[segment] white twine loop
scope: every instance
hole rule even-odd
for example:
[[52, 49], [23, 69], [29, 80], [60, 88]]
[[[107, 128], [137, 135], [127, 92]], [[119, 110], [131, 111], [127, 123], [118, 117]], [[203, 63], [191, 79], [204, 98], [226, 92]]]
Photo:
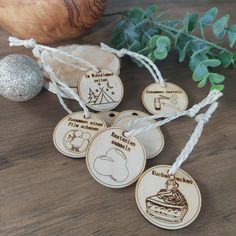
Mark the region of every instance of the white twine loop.
[[[45, 46], [37, 44], [35, 40], [32, 39], [28, 40], [21, 40], [17, 38], [13, 37], [9, 37], [9, 45], [12, 46], [24, 46], [27, 48], [33, 48], [33, 52], [34, 56], [40, 59], [42, 69], [48, 73], [52, 82], [54, 85], [57, 91], [57, 93], [56, 93], [60, 103], [66, 111], [70, 114], [74, 113], [68, 108], [60, 94], [60, 89], [59, 85], [65, 89], [79, 104], [84, 111], [86, 119], [90, 117], [90, 114], [88, 109], [77, 93], [72, 90], [68, 85], [59, 80], [59, 79], [53, 70], [50, 65], [47, 64], [45, 60], [45, 56], [49, 56], [49, 52], [58, 52], [62, 54], [70, 57], [76, 60], [79, 58], [80, 63], [81, 61], [86, 62], [87, 65], [96, 66], [78, 57], [75, 57], [63, 51]], [[68, 64], [70, 63], [65, 63]]]
[[101, 43], [101, 49], [117, 55], [119, 57], [123, 57], [124, 55], [128, 55], [133, 58], [137, 60], [143, 64], [149, 71], [152, 75], [156, 83], [160, 83], [161, 85], [161, 86], [165, 87], [165, 83], [163, 78], [159, 70], [155, 64], [148, 58], [143, 55], [130, 51], [124, 48], [119, 50], [114, 49], [103, 43]]
[[24, 40], [19, 39], [15, 37], [10, 36], [9, 39], [9, 46], [23, 46], [27, 48], [34, 48], [37, 44], [37, 43], [34, 39]]
[[174, 163], [169, 171], [169, 174], [175, 174], [177, 170], [182, 164], [189, 156], [195, 146], [198, 142], [203, 130], [204, 124], [207, 123], [218, 106], [218, 102], [214, 102], [209, 108], [205, 114], [204, 113], [197, 116], [195, 119], [198, 122], [189, 140]]
[[137, 129], [133, 129], [127, 133], [129, 134], [127, 135], [136, 135], [142, 132], [146, 132], [152, 129], [165, 124], [171, 121], [180, 117], [185, 116], [194, 117], [200, 110], [206, 106], [211, 104], [217, 100], [222, 96], [223, 96], [223, 93], [217, 90], [213, 90], [211, 91], [210, 91], [207, 97], [197, 104], [193, 105], [190, 109], [184, 111], [173, 113], [172, 114], [166, 113], [162, 115], [158, 115], [146, 116], [139, 118], [129, 122], [128, 125], [129, 127], [138, 123], [148, 120], [152, 120], [156, 119], [165, 118], [165, 120]]
[[[27, 48], [33, 48], [33, 53], [36, 51], [36, 54], [34, 54], [37, 57], [39, 57], [39, 55], [38, 51], [42, 52], [44, 50], [51, 52], [57, 53], [72, 59], [72, 60], [80, 62], [80, 63], [85, 65], [93, 70], [97, 72], [99, 72], [99, 70], [95, 65], [84, 59], [78, 56], [74, 56], [62, 50], [57, 48], [53, 48], [46, 46], [38, 44], [36, 42], [34, 39], [24, 40], [19, 39], [15, 37], [10, 36], [9, 39], [9, 45], [12, 46], [24, 46]], [[63, 61], [63, 64], [65, 64], [72, 66], [74, 65], [78, 67], [79, 66], [71, 62], [70, 63], [66, 62], [66, 63]], [[85, 70], [85, 68], [81, 67], [78, 68], [81, 70]], [[57, 60], [60, 62], [62, 62], [61, 60], [59, 61], [58, 58], [55, 58]], [[54, 58], [54, 55], [52, 54], [50, 55]]]

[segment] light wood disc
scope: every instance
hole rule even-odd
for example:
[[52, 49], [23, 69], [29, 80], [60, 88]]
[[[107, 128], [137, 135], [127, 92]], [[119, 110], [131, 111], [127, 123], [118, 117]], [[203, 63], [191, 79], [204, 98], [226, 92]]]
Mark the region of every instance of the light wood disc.
[[162, 87], [159, 83], [154, 83], [146, 87], [143, 92], [142, 97], [142, 102], [144, 106], [149, 112], [153, 114], [157, 114], [161, 115], [167, 113], [169, 114], [174, 113], [181, 111], [183, 111], [187, 108], [188, 104], [188, 98], [184, 90], [178, 86], [172, 83], [167, 82], [165, 83], [166, 87]]
[[157, 226], [166, 229], [174, 230], [186, 227], [194, 221], [199, 214], [202, 202], [200, 191], [195, 181], [184, 171], [179, 168], [175, 176], [167, 174], [171, 167], [168, 165], [159, 165], [151, 168], [144, 172], [137, 183], [135, 192], [136, 202], [141, 213], [148, 221]]
[[126, 130], [116, 127], [112, 127], [101, 131], [92, 139], [89, 145], [86, 155], [86, 161], [88, 169], [93, 178], [101, 184], [107, 187], [114, 188], [122, 188], [132, 184], [136, 181], [143, 171], [145, 167], [146, 161], [146, 155], [144, 147], [140, 140], [136, 137], [125, 137]]

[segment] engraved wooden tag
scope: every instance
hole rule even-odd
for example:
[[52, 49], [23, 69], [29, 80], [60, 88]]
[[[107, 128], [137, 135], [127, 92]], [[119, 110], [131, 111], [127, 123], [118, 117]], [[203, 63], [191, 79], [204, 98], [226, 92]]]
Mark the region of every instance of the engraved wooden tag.
[[188, 98], [186, 94], [183, 89], [182, 89], [178, 86], [172, 83], [167, 82], [165, 83], [166, 87], [162, 87], [159, 83], [154, 83], [146, 87], [143, 92], [142, 97], [142, 102], [144, 106], [150, 113], [155, 114], [174, 113], [185, 110], [187, 108], [188, 104]]
[[60, 152], [66, 156], [74, 158], [80, 158], [84, 157], [89, 143], [92, 138], [97, 132], [102, 130], [106, 128], [105, 122], [98, 116], [90, 112], [90, 118], [84, 118], [84, 112], [80, 111], [82, 112], [77, 112], [67, 116], [62, 119], [57, 125], [54, 130], [53, 137], [53, 141], [55, 146], [58, 150]]
[[81, 78], [78, 83], [78, 93], [84, 101], [88, 107], [94, 110], [99, 111], [108, 111], [113, 109], [118, 106], [121, 101], [123, 97], [124, 90], [123, 85], [118, 75], [105, 69], [100, 69], [100, 71], [96, 72], [92, 70], [87, 71]]
[[127, 110], [120, 112], [115, 116], [113, 120], [112, 125], [121, 119], [125, 118], [126, 117], [130, 117], [132, 116], [137, 118], [139, 116], [144, 116], [148, 115], [144, 112], [136, 110]]
[[[152, 129], [147, 132], [144, 132], [137, 135], [137, 136], [142, 142], [144, 146], [146, 152], [147, 158], [148, 159], [152, 158], [156, 156], [162, 151], [164, 144], [164, 138], [162, 133], [159, 127]], [[122, 119], [118, 119], [117, 122], [114, 122], [113, 125], [114, 126], [120, 127], [126, 129], [126, 130], [130, 130], [144, 127], [154, 123], [156, 122], [153, 120], [148, 120], [128, 126], [129, 122], [136, 120], [138, 118], [135, 116], [128, 116], [130, 117], [125, 117]]]
[[93, 178], [101, 184], [107, 187], [114, 188], [122, 188], [132, 184], [136, 181], [143, 171], [145, 167], [146, 161], [146, 156], [145, 151], [143, 145], [140, 140], [136, 137], [126, 137], [125, 134], [127, 131], [123, 129], [115, 127], [111, 127], [101, 131], [92, 139], [87, 150], [86, 155], [86, 161], [88, 169]]
[[166, 229], [174, 230], [186, 227], [196, 219], [200, 211], [202, 201], [200, 191], [195, 181], [183, 170], [179, 169], [175, 175], [169, 175], [168, 172], [172, 166], [166, 165], [159, 165], [151, 168], [144, 172], [137, 183], [135, 192], [136, 202], [140, 211], [145, 218], [153, 224], [159, 227]]
[[107, 111], [103, 112], [100, 112], [96, 114], [99, 115], [106, 123], [107, 127], [110, 127], [112, 124], [115, 117], [116, 116], [120, 113], [119, 112], [113, 111]]

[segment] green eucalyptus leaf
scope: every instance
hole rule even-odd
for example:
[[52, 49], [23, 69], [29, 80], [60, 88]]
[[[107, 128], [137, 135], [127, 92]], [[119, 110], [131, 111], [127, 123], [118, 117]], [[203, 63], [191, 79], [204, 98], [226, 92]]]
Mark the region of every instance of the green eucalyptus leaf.
[[236, 52], [233, 52], [233, 60], [236, 61]]
[[183, 49], [182, 50], [181, 52], [180, 50], [179, 57], [179, 62], [183, 62], [186, 56], [186, 52], [187, 53], [190, 41], [188, 41], [185, 45]]
[[131, 20], [133, 19], [138, 20], [142, 19], [144, 15], [144, 10], [142, 8], [138, 7], [136, 7], [132, 8], [132, 9], [128, 11], [128, 19]]
[[141, 45], [139, 41], [135, 40], [135, 42], [134, 40], [132, 44], [128, 46], [128, 49], [135, 52], [139, 51], [141, 47]]
[[225, 68], [229, 66], [233, 61], [233, 53], [225, 52], [221, 52], [218, 56], [218, 58], [221, 62], [222, 66]]
[[194, 56], [192, 56], [190, 57], [189, 66], [192, 71], [194, 71], [199, 64], [203, 61], [208, 59], [208, 57], [204, 54], [198, 54]]
[[230, 46], [231, 47], [233, 47], [236, 41], [236, 24], [234, 25], [233, 25], [227, 30], [228, 38]]
[[153, 54], [154, 52], [154, 57], [159, 60], [163, 60], [164, 59], [167, 57], [168, 52], [165, 47], [158, 47], [154, 50]]
[[148, 46], [147, 47], [140, 49], [142, 50], [137, 51], [137, 53], [147, 56], [151, 51], [152, 53], [152, 49]]
[[124, 30], [126, 21], [123, 19], [119, 21], [116, 25], [113, 30], [113, 34], [117, 33]]
[[206, 84], [208, 80], [208, 77], [205, 77], [205, 78], [201, 80], [198, 84], [199, 89], [200, 88], [203, 88]]
[[196, 40], [192, 40], [190, 43], [192, 44], [190, 45], [193, 52], [197, 52], [203, 49], [208, 49], [209, 47], [204, 41]]
[[224, 16], [215, 22], [213, 26], [213, 31], [214, 35], [218, 38], [223, 38], [226, 32], [227, 24], [228, 26], [229, 15], [226, 15]]
[[154, 52], [152, 52], [148, 54], [147, 57], [148, 58], [152, 61], [155, 62], [156, 61], [156, 57], [154, 56]]
[[221, 63], [221, 61], [217, 59], [208, 59], [201, 62], [201, 63], [205, 65], [207, 67], [216, 67], [220, 65]]
[[207, 68], [204, 64], [200, 63], [196, 68], [193, 73], [193, 76], [192, 77], [194, 81], [200, 81], [208, 77], [209, 73]]
[[156, 41], [156, 46], [159, 47], [164, 46], [162, 47], [168, 48], [169, 47], [171, 43], [169, 38], [166, 36], [159, 36]]
[[172, 28], [176, 28], [178, 25], [182, 23], [182, 21], [180, 20], [168, 20], [167, 22], [168, 26]]
[[221, 83], [225, 80], [225, 77], [222, 75], [215, 73], [210, 73], [209, 76], [209, 80], [213, 82], [213, 84], [216, 83], [216, 84]]
[[150, 47], [154, 49], [155, 47], [156, 49], [156, 41], [158, 40], [159, 36], [160, 35], [154, 35], [154, 37], [153, 35], [149, 41], [149, 43], [148, 43]]
[[218, 9], [215, 7], [212, 8], [205, 13], [201, 18], [200, 20], [200, 24], [204, 26], [210, 26], [213, 22], [218, 12]]
[[139, 41], [141, 37], [141, 34], [137, 29], [134, 23], [131, 22], [130, 21], [128, 25], [127, 23], [126, 29], [125, 27], [124, 34], [126, 39], [134, 40], [138, 40]]
[[199, 17], [198, 13], [191, 13], [189, 16], [187, 30], [187, 32], [193, 32], [196, 28], [198, 24], [198, 21]]
[[151, 15], [155, 15], [154, 14], [157, 10], [157, 5], [156, 4], [152, 4], [154, 5], [150, 5], [149, 8], [148, 6], [144, 12], [144, 15], [148, 17], [153, 16]]
[[123, 47], [124, 44], [125, 46], [126, 40], [123, 32], [115, 34], [114, 34], [111, 41], [111, 45], [116, 48], [119, 49]]
[[224, 89], [224, 85], [212, 85], [211, 88], [211, 90], [215, 90], [222, 91]]

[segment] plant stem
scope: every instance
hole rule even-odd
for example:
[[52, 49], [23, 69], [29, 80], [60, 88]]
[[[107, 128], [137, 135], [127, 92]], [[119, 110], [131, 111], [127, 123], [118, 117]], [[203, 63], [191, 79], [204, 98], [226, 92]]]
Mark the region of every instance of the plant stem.
[[[194, 35], [189, 34], [184, 32], [181, 33], [195, 40], [201, 41], [213, 47], [214, 48], [216, 48], [222, 51], [223, 51], [227, 52], [231, 54], [231, 52], [225, 48], [222, 47], [217, 45], [217, 44], [212, 43], [204, 39], [198, 37]], [[156, 26], [163, 30], [167, 31], [168, 30], [172, 32], [173, 33], [173, 30], [175, 34], [176, 33], [175, 37], [177, 35], [180, 30], [170, 27], [161, 23], [153, 22]], [[173, 37], [174, 37], [173, 34], [171, 34], [172, 36]]]
[[106, 17], [118, 15], [123, 15], [127, 13], [128, 11], [129, 10], [126, 10], [122, 11], [116, 12], [104, 14], [102, 16]]

